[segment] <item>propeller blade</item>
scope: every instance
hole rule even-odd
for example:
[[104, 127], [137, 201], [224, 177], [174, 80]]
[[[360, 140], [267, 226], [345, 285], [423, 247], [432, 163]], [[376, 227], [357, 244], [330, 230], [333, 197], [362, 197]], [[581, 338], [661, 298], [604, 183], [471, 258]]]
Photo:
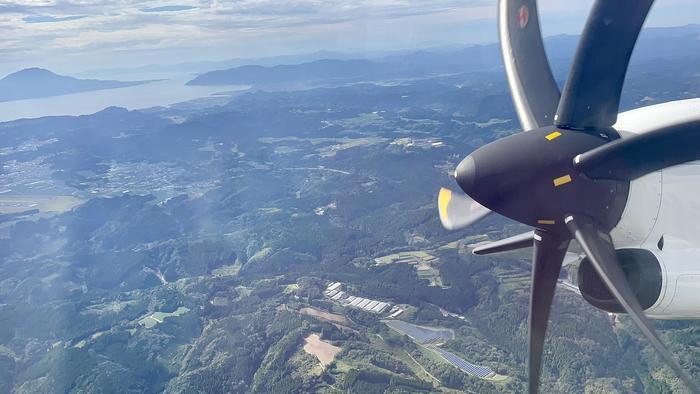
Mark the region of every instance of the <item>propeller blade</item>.
[[700, 120], [695, 120], [686, 123], [673, 125], [625, 138], [619, 139], [586, 152], [575, 157], [574, 166], [579, 170], [594, 179], [632, 180], [652, 172], [668, 167], [700, 159]]
[[621, 91], [630, 58], [639, 33], [653, 0], [597, 0], [593, 6], [580, 40], [568, 78], [564, 87], [555, 118], [555, 124], [563, 128], [580, 129], [612, 126], [617, 118]]
[[448, 230], [458, 230], [469, 226], [477, 222], [487, 216], [491, 211], [464, 194], [457, 194], [446, 188], [441, 188], [438, 197], [438, 207], [440, 220], [444, 228]]
[[642, 308], [628, 283], [625, 275], [619, 264], [610, 235], [599, 226], [591, 219], [585, 216], [570, 215], [565, 218], [565, 223], [610, 291], [623, 307], [635, 324], [652, 344], [667, 363], [683, 381], [692, 392], [700, 393], [700, 389], [687, 372], [683, 369], [660, 339], [648, 318], [644, 314]]
[[534, 242], [532, 273], [532, 285], [530, 301], [529, 322], [529, 358], [528, 362], [529, 382], [529, 392], [535, 394], [538, 390], [542, 359], [543, 346], [553, 297], [560, 271], [569, 243], [569, 239], [563, 239], [557, 234], [537, 229], [533, 234]]
[[515, 107], [523, 130], [529, 130], [551, 125], [561, 95], [554, 79], [544, 50], [538, 17], [537, 5], [535, 0], [500, 0], [498, 14], [501, 50], [507, 78]]
[[534, 231], [525, 233], [497, 241], [491, 242], [487, 244], [475, 247], [472, 251], [473, 254], [478, 255], [485, 255], [509, 251], [531, 247], [533, 246], [534, 236]]

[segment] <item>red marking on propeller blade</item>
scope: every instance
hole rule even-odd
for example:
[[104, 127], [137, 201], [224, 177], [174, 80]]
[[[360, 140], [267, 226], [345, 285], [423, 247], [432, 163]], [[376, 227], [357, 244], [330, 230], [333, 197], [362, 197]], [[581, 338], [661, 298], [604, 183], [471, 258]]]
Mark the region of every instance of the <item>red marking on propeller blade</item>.
[[523, 5], [522, 5], [519, 10], [517, 17], [518, 22], [521, 29], [524, 29], [527, 25], [529, 21], [529, 10], [527, 6]]

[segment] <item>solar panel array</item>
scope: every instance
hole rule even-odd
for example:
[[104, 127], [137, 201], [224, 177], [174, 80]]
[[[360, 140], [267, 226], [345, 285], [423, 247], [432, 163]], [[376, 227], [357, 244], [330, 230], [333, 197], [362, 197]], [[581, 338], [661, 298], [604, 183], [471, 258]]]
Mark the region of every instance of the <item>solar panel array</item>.
[[399, 320], [388, 320], [384, 322], [390, 327], [400, 332], [409, 336], [419, 343], [424, 345], [437, 353], [450, 363], [461, 370], [471, 375], [481, 378], [488, 377], [496, 373], [491, 368], [475, 365], [450, 352], [443, 349], [434, 344], [444, 342], [447, 340], [452, 339], [453, 335], [449, 330], [443, 330], [429, 329]]
[[452, 332], [448, 330], [441, 330], [429, 329], [399, 320], [390, 320], [385, 323], [397, 331], [398, 331], [411, 337], [417, 342], [421, 344], [439, 343], [444, 342], [453, 338]]
[[470, 374], [478, 377], [483, 378], [487, 377], [495, 373], [493, 370], [487, 367], [479, 366], [473, 364], [457, 356], [450, 352], [435, 346], [428, 346], [433, 350], [439, 353], [444, 359], [463, 371]]

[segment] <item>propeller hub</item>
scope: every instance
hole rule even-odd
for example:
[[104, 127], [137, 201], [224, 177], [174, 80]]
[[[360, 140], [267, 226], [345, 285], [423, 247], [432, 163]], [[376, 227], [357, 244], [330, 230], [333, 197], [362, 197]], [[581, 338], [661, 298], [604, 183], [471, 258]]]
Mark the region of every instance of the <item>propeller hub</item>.
[[477, 202], [491, 210], [530, 226], [552, 230], [560, 230], [568, 233], [562, 219], [566, 213], [577, 212], [593, 217], [611, 229], [618, 221], [624, 208], [629, 184], [624, 182], [592, 180], [577, 171], [573, 164], [573, 158], [580, 153], [587, 151], [610, 141], [610, 137], [596, 132], [585, 132], [568, 130], [552, 127], [546, 127], [517, 134], [495, 141], [476, 150], [461, 161], [455, 171], [455, 178], [462, 190]]
[[455, 171], [455, 178], [457, 182], [460, 187], [466, 194], [471, 195], [472, 191], [475, 186], [476, 173], [475, 162], [474, 158], [470, 155], [469, 155], [460, 162]]

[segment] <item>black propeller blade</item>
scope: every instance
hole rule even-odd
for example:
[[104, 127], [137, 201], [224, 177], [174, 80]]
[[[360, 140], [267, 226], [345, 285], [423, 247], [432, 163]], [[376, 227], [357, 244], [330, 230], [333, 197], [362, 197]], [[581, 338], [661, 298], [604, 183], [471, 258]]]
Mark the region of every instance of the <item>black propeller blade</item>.
[[609, 234], [591, 219], [581, 215], [571, 215], [565, 218], [567, 226], [580, 245], [592, 264], [611, 292], [623, 307], [635, 324], [652, 344], [667, 363], [693, 392], [700, 393], [700, 388], [679, 364], [667, 348], [661, 341], [650, 322], [646, 317], [634, 293], [629, 286], [625, 275], [620, 266]]
[[561, 267], [569, 244], [569, 238], [561, 238], [558, 234], [541, 230], [535, 230], [534, 237], [534, 243], [532, 273], [532, 282], [529, 315], [529, 359], [528, 363], [529, 383], [529, 393], [536, 393], [538, 389], [542, 360], [543, 347], [552, 301]]
[[560, 93], [551, 71], [543, 45], [537, 9], [537, 4], [535, 0], [512, 1], [506, 0], [499, 0], [499, 33], [503, 60], [513, 100], [522, 127], [525, 131], [551, 125], [560, 97]]
[[574, 164], [577, 169], [592, 178], [599, 179], [631, 180], [655, 171], [672, 166], [700, 159], [700, 121], [691, 121], [617, 140], [581, 154], [575, 157]]
[[598, 0], [594, 4], [581, 37], [573, 63], [560, 100], [555, 119], [555, 124], [560, 127], [582, 130], [588, 128], [603, 128], [612, 126], [616, 122], [619, 106], [620, 96], [630, 57], [639, 33], [653, 0]]

